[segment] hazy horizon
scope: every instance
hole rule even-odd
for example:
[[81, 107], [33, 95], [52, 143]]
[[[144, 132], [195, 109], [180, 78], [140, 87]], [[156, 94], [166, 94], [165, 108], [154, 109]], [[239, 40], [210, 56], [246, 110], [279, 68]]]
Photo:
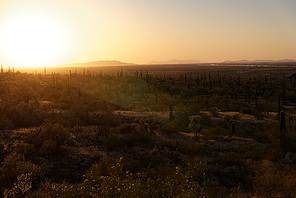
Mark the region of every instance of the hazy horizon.
[[223, 1], [215, 0], [204, 1], [200, 0], [172, 1], [157, 0], [145, 1], [128, 0], [118, 1], [97, 1], [93, 0], [79, 1], [54, 0], [48, 1], [29, 0], [25, 1], [18, 0], [0, 1], [0, 24], [1, 28], [0, 35], [0, 64], [14, 66], [52, 66], [75, 63], [79, 63], [102, 60], [115, 60], [128, 63], [145, 64], [153, 61], [184, 60], [195, 60], [201, 62], [215, 62], [247, 60], [271, 60], [296, 59], [296, 2], [291, 0], [282, 1], [276, 0], [261, 0], [257, 1], [227, 0]]

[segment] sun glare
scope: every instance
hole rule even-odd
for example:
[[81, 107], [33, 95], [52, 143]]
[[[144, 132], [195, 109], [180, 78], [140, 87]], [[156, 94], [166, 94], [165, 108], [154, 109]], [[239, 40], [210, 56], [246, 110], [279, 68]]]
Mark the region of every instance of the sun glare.
[[54, 59], [58, 58], [61, 53], [62, 53], [63, 44], [62, 34], [58, 26], [51, 21], [46, 18], [41, 16], [31, 15], [27, 15], [23, 16], [19, 15], [19, 16], [8, 22], [6, 27], [2, 28], [1, 43], [3, 51], [10, 61], [11, 60], [17, 66], [32, 67], [43, 66], [47, 66], [52, 63]]

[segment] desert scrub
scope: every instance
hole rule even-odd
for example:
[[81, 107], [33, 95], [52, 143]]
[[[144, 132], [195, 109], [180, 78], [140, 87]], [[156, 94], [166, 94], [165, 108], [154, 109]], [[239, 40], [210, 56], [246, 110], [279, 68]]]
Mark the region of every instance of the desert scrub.
[[197, 135], [198, 132], [199, 134], [202, 128], [201, 122], [202, 120], [201, 116], [197, 115], [193, 115], [189, 117], [190, 123], [189, 122], [189, 127], [192, 131], [193, 132]]
[[120, 159], [109, 165], [108, 173], [103, 175], [99, 164], [95, 164], [86, 172], [84, 181], [79, 189], [79, 192], [85, 195], [95, 195], [99, 197], [120, 197], [124, 196], [129, 197], [201, 197], [238, 197], [239, 193], [239, 188], [226, 188], [220, 185], [219, 183], [205, 177], [206, 164], [198, 162], [189, 163], [184, 166], [169, 167], [162, 167], [162, 173], [157, 178], [153, 179], [147, 175], [148, 170], [142, 172], [134, 173], [124, 169], [121, 159]]
[[18, 154], [22, 154], [25, 158], [27, 160], [33, 160], [36, 156], [37, 150], [33, 144], [31, 144], [20, 142], [22, 143], [18, 143], [15, 145], [14, 152], [16, 152]]
[[78, 189], [77, 185], [72, 185], [65, 183], [60, 184], [54, 183], [51, 181], [46, 180], [45, 182], [41, 182], [41, 183], [40, 187], [36, 190], [27, 192], [27, 197], [34, 198], [40, 198], [57, 197], [61, 197], [65, 198], [72, 197], [70, 198], [81, 197], [87, 197], [87, 196], [80, 193], [79, 195], [77, 189]]
[[245, 164], [245, 155], [246, 154], [237, 152], [231, 151], [230, 151], [228, 152], [220, 153], [217, 157], [213, 159], [213, 162], [219, 164], [230, 166], [244, 166]]
[[4, 116], [3, 115], [0, 119], [0, 130], [11, 129], [15, 128], [14, 127], [14, 126], [11, 122], [11, 120], [10, 120]]
[[258, 171], [256, 176], [254, 178], [254, 182], [253, 186], [257, 196], [262, 197], [295, 197], [296, 187], [296, 166], [294, 165], [283, 165], [285, 166], [273, 167], [269, 167]]
[[24, 138], [24, 142], [35, 145], [36, 148], [41, 148], [41, 146], [46, 142], [44, 141], [50, 140], [55, 141], [55, 136], [58, 135], [60, 136], [61, 142], [64, 145], [74, 146], [77, 144], [76, 143], [72, 138], [69, 132], [61, 125], [57, 123], [53, 124], [49, 123], [44, 123], [41, 127], [36, 129], [35, 131], [31, 131], [31, 133], [26, 134]]
[[190, 122], [190, 116], [195, 115], [196, 115], [200, 114], [200, 110], [198, 106], [194, 105], [195, 106], [191, 105], [191, 106], [180, 105], [176, 107], [175, 114], [175, 121], [176, 125], [178, 128], [178, 130], [185, 131], [190, 131], [188, 127]]
[[3, 162], [3, 161], [7, 155], [8, 155], [13, 151], [14, 147], [14, 145], [12, 144], [5, 145], [2, 141], [2, 134], [0, 134], [0, 163]]
[[58, 148], [57, 147], [57, 142], [50, 139], [48, 140], [46, 140], [42, 145], [39, 151], [39, 154], [42, 156], [61, 156], [66, 155], [72, 153], [73, 153], [73, 151], [72, 147], [66, 146], [62, 146]]
[[3, 194], [4, 196], [4, 198], [13, 197], [20, 197], [25, 196], [26, 192], [28, 192], [32, 187], [32, 181], [31, 183], [30, 178], [32, 174], [33, 173], [25, 173], [27, 174], [22, 174], [17, 176], [17, 180], [14, 184], [14, 187], [10, 189], [6, 189]]
[[177, 132], [176, 125], [174, 123], [170, 122], [171, 123], [162, 123], [159, 128], [162, 132], [168, 134], [175, 133]]
[[182, 153], [187, 155], [194, 156], [200, 156], [209, 155], [213, 152], [212, 148], [208, 147], [205, 142], [184, 141], [180, 140], [164, 140], [163, 142], [159, 143], [159, 145], [170, 149], [177, 150]]
[[30, 177], [30, 181], [34, 184], [38, 183], [42, 177], [43, 176], [43, 172], [39, 166], [25, 160], [24, 156], [20, 154], [12, 153], [10, 155], [6, 157], [4, 161], [1, 163], [0, 172], [0, 185], [5, 188], [12, 188], [17, 179], [18, 176], [24, 174], [31, 174]]
[[151, 132], [141, 131], [134, 131], [129, 134], [120, 135], [120, 134], [109, 133], [105, 139], [103, 141], [104, 144], [108, 151], [109, 150], [117, 150], [125, 146], [130, 147], [136, 146], [137, 145], [146, 144], [152, 141], [153, 135]]
[[111, 151], [115, 151], [118, 150], [123, 147], [126, 146], [127, 142], [127, 140], [120, 135], [118, 134], [110, 133], [106, 136], [108, 137], [103, 140], [103, 143], [107, 150]]

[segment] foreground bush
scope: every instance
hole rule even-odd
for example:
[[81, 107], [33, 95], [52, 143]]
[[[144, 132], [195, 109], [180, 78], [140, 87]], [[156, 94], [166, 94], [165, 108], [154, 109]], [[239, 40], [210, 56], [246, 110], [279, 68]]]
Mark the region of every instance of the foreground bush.
[[261, 197], [295, 197], [296, 187], [296, 166], [294, 165], [285, 165], [281, 167], [268, 167], [268, 168], [261, 171], [255, 176], [254, 181], [254, 188], [256, 192], [257, 195]]
[[239, 192], [239, 188], [224, 188], [214, 181], [206, 178], [205, 174], [206, 164], [202, 163], [189, 163], [183, 167], [179, 166], [175, 167], [164, 167], [162, 172], [167, 174], [162, 174], [156, 179], [149, 178], [149, 171], [145, 171], [140, 173], [134, 174], [125, 169], [121, 159], [110, 161], [109, 166], [103, 166], [99, 163], [94, 165], [86, 172], [84, 182], [80, 185], [74, 187], [66, 184], [50, 184], [50, 182], [45, 183], [38, 191], [31, 194], [31, 197], [43, 196], [52, 197], [58, 196], [61, 197], [65, 197], [69, 196], [74, 197], [238, 197]]
[[[34, 131], [30, 131], [32, 132], [27, 134], [24, 138], [24, 142], [28, 144], [34, 145], [35, 148], [39, 149], [39, 153], [42, 155], [49, 155], [66, 154], [69, 149], [65, 147], [68, 146], [74, 146], [77, 144], [76, 143], [72, 138], [69, 132], [61, 125], [57, 123], [56, 124], [48, 123], [44, 123], [41, 127]], [[59, 136], [61, 145], [66, 145], [62, 147], [57, 152], [56, 147], [56, 135], [58, 135]]]

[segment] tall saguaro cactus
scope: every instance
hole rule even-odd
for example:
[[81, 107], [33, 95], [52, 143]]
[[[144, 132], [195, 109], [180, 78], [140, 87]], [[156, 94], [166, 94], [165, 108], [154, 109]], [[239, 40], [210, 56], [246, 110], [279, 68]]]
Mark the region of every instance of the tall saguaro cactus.
[[286, 150], [286, 131], [285, 116], [285, 112], [283, 111], [281, 111], [280, 118], [280, 135], [281, 147], [285, 153]]
[[280, 117], [281, 109], [281, 101], [280, 94], [278, 94], [278, 114]]

